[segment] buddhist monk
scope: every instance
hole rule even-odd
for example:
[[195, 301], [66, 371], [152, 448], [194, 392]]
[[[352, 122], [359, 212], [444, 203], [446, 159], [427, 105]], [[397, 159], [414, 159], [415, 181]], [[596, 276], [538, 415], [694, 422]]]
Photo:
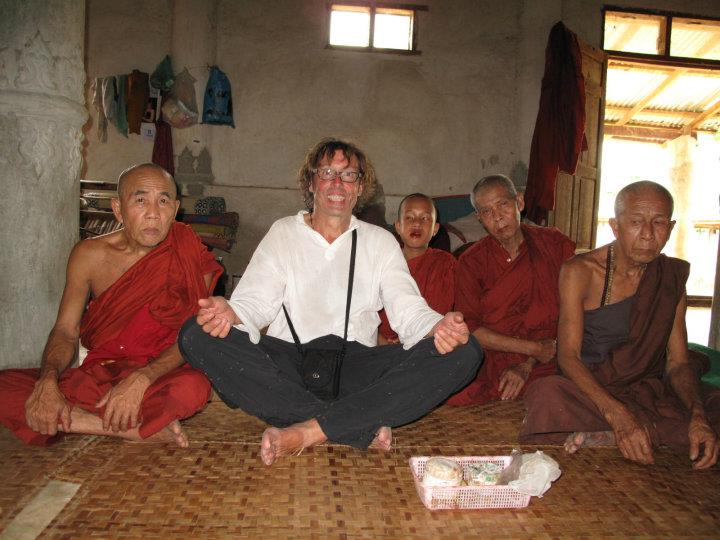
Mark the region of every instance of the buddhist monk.
[[571, 454], [588, 445], [617, 445], [624, 458], [644, 464], [654, 463], [653, 449], [660, 445], [689, 447], [689, 457], [695, 469], [705, 469], [715, 464], [718, 457], [717, 431], [720, 426], [720, 390], [700, 386], [697, 364], [690, 361], [685, 327], [686, 299], [685, 285], [689, 272], [689, 263], [661, 254], [675, 223], [672, 219], [673, 198], [665, 188], [653, 182], [643, 181], [628, 185], [617, 194], [614, 217], [609, 222], [616, 240], [610, 244], [573, 258], [563, 265], [560, 277], [559, 362], [562, 374], [537, 381], [530, 386], [525, 398], [528, 411], [521, 433], [521, 442], [564, 443]]
[[489, 234], [466, 250], [460, 257], [457, 271], [455, 309], [463, 313], [469, 328], [485, 350], [485, 360], [476, 379], [463, 390], [448, 400], [448, 404], [459, 406], [481, 404], [498, 399], [513, 400], [522, 396], [529, 382], [556, 372], [555, 362], [558, 307], [558, 275], [562, 263], [574, 253], [575, 244], [558, 230], [521, 223], [520, 213], [524, 207], [523, 199], [510, 179], [501, 174], [482, 178], [474, 187], [471, 199], [478, 218]]
[[[440, 249], [429, 248], [429, 244], [434, 235], [438, 232], [437, 211], [431, 198], [421, 193], [414, 193], [404, 198], [400, 204], [395, 228], [402, 242], [402, 251], [411, 275], [416, 282], [421, 294], [431, 308], [440, 313], [446, 313], [452, 309], [454, 303], [456, 259], [449, 253]], [[380, 311], [381, 322], [378, 335], [378, 345], [399, 343], [398, 336], [391, 327], [384, 310]]]
[[[46, 445], [60, 432], [115, 436], [136, 441], [149, 439], [174, 443], [185, 448], [189, 443], [178, 421], [203, 408], [209, 396], [211, 386], [203, 374], [184, 363], [175, 341], [181, 323], [196, 312], [198, 300], [207, 296], [223, 270], [188, 226], [174, 221], [179, 204], [173, 179], [165, 170], [153, 163], [130, 167], [120, 175], [117, 186], [117, 197], [112, 199], [112, 211], [124, 228], [106, 235], [80, 241], [73, 249], [68, 260], [66, 282], [56, 322], [49, 335], [39, 369], [11, 369], [0, 372], [0, 422], [27, 444]], [[90, 351], [79, 368], [69, 368], [76, 356], [79, 340]]]

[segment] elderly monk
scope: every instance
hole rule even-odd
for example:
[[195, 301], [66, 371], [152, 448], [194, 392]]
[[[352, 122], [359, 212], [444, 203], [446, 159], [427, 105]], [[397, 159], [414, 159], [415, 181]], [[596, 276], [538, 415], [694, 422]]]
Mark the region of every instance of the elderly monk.
[[[416, 282], [421, 294], [431, 308], [440, 313], [446, 313], [452, 309], [454, 303], [456, 259], [448, 252], [428, 247], [434, 235], [438, 232], [437, 211], [433, 201], [430, 197], [421, 193], [415, 193], [405, 197], [400, 204], [395, 228], [402, 242], [402, 251], [411, 275]], [[378, 345], [399, 344], [398, 335], [391, 327], [384, 310], [380, 310], [381, 322], [378, 335]]]
[[[173, 179], [165, 170], [155, 164], [143, 164], [126, 169], [119, 177], [117, 198], [112, 199], [113, 214], [124, 226], [121, 230], [99, 237], [80, 241], [70, 253], [66, 282], [56, 322], [47, 340], [40, 369], [16, 369], [0, 372], [0, 422], [27, 444], [46, 445], [58, 432], [116, 436], [132, 440], [150, 439], [175, 443], [185, 448], [189, 443], [178, 422], [204, 407], [211, 387], [203, 374], [184, 363], [176, 343], [179, 326], [197, 310], [197, 302], [211, 291], [222, 270], [189, 227], [174, 220], [179, 204]], [[80, 368], [68, 368], [76, 356], [79, 337], [89, 352]], [[88, 297], [92, 298], [86, 311]]]
[[574, 253], [574, 243], [556, 229], [523, 224], [519, 218], [525, 204], [510, 179], [501, 174], [482, 178], [474, 188], [471, 197], [477, 216], [489, 234], [465, 251], [458, 261], [455, 308], [464, 314], [469, 328], [485, 350], [485, 361], [474, 381], [447, 402], [451, 405], [461, 406], [487, 403], [496, 399], [512, 400], [522, 395], [530, 381], [556, 373], [555, 361], [558, 308], [558, 276], [562, 263]]
[[718, 455], [717, 429], [720, 425], [720, 390], [700, 387], [696, 366], [689, 359], [685, 322], [686, 304], [685, 284], [689, 273], [687, 262], [660, 254], [674, 226], [672, 197], [666, 189], [653, 182], [643, 181], [628, 185], [618, 193], [615, 204], [615, 217], [609, 221], [616, 240], [610, 244], [573, 258], [564, 265], [560, 277], [559, 364], [564, 376], [553, 376], [536, 382], [529, 388], [525, 398], [528, 412], [521, 434], [521, 441], [540, 443], [565, 443], [566, 450], [571, 453], [586, 445], [617, 445], [625, 458], [644, 464], [653, 463], [653, 447], [660, 445], [689, 446], [689, 456], [695, 469], [707, 468], [716, 463]]

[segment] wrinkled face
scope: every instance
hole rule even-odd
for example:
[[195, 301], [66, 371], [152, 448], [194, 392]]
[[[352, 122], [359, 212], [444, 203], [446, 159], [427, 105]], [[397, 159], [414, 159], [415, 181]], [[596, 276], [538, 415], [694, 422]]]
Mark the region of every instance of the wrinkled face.
[[175, 185], [169, 177], [154, 169], [141, 169], [134, 170], [124, 181], [123, 191], [119, 199], [113, 199], [112, 203], [114, 214], [124, 224], [124, 233], [130, 244], [146, 248], [153, 248], [165, 239], [174, 221], [179, 205], [176, 195]]
[[[331, 180], [323, 180], [315, 173], [309, 190], [314, 194], [313, 212], [316, 216], [321, 214], [326, 217], [350, 217], [362, 190], [361, 178], [352, 183], [343, 182], [338, 175]], [[325, 156], [318, 163], [317, 168], [332, 168], [338, 173], [349, 171], [359, 172], [359, 165], [355, 156], [349, 161], [341, 150], [336, 150], [332, 158]]]
[[413, 248], [426, 248], [433, 236], [437, 233], [439, 226], [436, 222], [434, 211], [432, 204], [424, 198], [417, 197], [408, 199], [404, 202], [401, 210], [400, 217], [395, 224], [396, 230], [400, 236], [404, 245]]
[[655, 192], [650, 190], [636, 194], [631, 193], [626, 196], [623, 211], [617, 216], [608, 220], [618, 245], [625, 255], [638, 264], [647, 264], [656, 258], [661, 252], [668, 240], [675, 223], [670, 216], [670, 206], [664, 198]]
[[479, 191], [475, 197], [478, 218], [490, 235], [502, 243], [518, 234], [520, 227], [520, 212], [524, 207], [524, 202], [522, 196], [513, 197], [501, 186], [490, 186]]

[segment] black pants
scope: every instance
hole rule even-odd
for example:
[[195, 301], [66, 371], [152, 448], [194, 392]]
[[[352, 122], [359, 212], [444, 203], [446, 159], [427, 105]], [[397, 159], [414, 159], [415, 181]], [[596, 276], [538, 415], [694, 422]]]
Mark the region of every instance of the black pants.
[[300, 356], [294, 344], [270, 336], [262, 336], [258, 345], [251, 343], [248, 334], [233, 328], [226, 338], [215, 338], [204, 332], [192, 317], [181, 329], [178, 342], [181, 353], [189, 364], [205, 373], [224, 402], [232, 408], [239, 408], [279, 428], [315, 418], [330, 441], [366, 449], [380, 427], [404, 425], [422, 417], [473, 380], [482, 360], [482, 349], [474, 337], [465, 345], [446, 355], [437, 353], [432, 338], [424, 339], [406, 352], [401, 345], [370, 347], [349, 341], [342, 369], [338, 400], [328, 402], [321, 400], [305, 388], [299, 372]]

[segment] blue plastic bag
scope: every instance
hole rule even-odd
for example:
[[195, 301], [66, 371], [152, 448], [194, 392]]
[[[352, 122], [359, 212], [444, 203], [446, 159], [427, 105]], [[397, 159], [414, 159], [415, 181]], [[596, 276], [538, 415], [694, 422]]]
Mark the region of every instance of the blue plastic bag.
[[212, 66], [205, 92], [204, 99], [202, 123], [206, 124], [223, 125], [229, 125], [235, 128], [233, 117], [231, 90], [230, 82], [227, 76], [216, 66]]

